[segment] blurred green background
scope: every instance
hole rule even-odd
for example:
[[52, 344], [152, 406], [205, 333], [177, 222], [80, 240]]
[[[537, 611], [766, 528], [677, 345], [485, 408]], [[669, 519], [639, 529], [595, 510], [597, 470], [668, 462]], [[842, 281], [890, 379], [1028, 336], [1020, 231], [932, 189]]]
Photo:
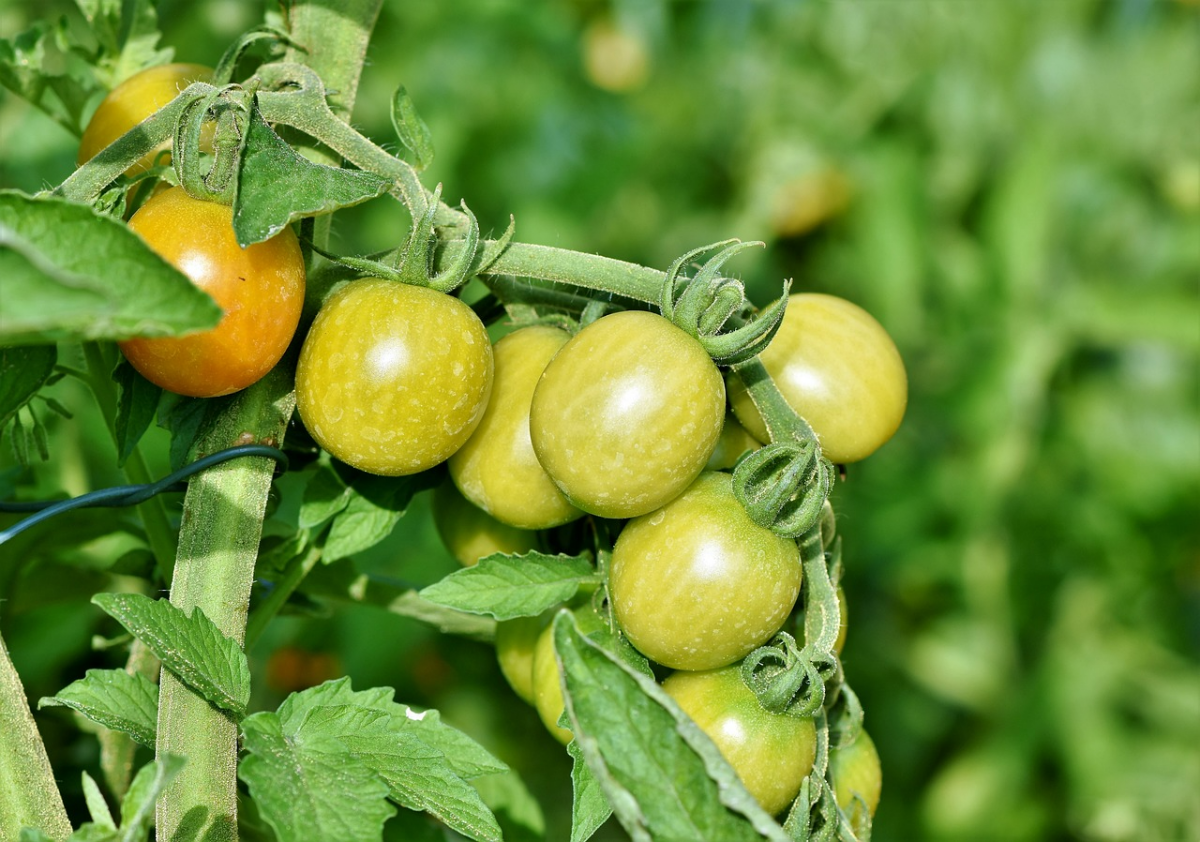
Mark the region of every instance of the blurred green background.
[[[396, 85], [405, 84], [431, 128], [438, 156], [425, 181], [469, 202], [485, 229], [501, 230], [515, 213], [518, 239], [578, 249], [663, 267], [688, 248], [733, 236], [768, 243], [731, 263], [762, 304], [790, 277], [795, 289], [834, 292], [867, 307], [893, 334], [908, 364], [911, 405], [898, 436], [839, 485], [834, 497], [845, 542], [850, 631], [844, 662], [884, 762], [884, 794], [874, 839], [1138, 842], [1200, 840], [1200, 7], [1166, 0], [950, 0], [530, 2], [483, 0], [413, 3], [386, 0], [360, 91], [354, 123], [380, 141], [392, 141], [387, 104]], [[548, 840], [568, 838], [568, 758], [502, 682], [487, 646], [439, 637], [413, 622], [369, 608], [344, 607], [325, 618], [281, 619], [254, 652], [262, 706], [291, 688], [277, 646], [315, 676], [345, 671], [359, 687], [387, 683], [403, 701], [435, 705], [520, 770], [545, 811]], [[46, 578], [63, 563], [106, 569], [119, 547], [61, 548], [43, 534], [20, 558], [0, 558], [3, 631], [33, 698], [54, 692], [90, 666], [120, 663], [119, 653], [90, 653], [90, 635], [113, 630]], [[53, 459], [30, 475], [7, 469], [2, 480], [75, 493], [114, 481], [112, 448], [82, 389], [66, 381], [55, 388], [77, 420], [51, 426]], [[8, 94], [0, 91], [0, 186], [33, 190], [61, 181], [73, 168], [76, 139]], [[237, 33], [262, 18], [261, 3], [163, 0], [159, 16], [178, 60], [212, 63]], [[393, 541], [358, 560], [362, 567], [421, 584], [455, 568], [430, 527], [424, 494]], [[362, 252], [396, 245], [406, 224], [398, 208], [379, 202], [344, 214], [333, 230], [336, 249]], [[57, 711], [39, 715], [68, 788], [79, 776], [61, 764], [95, 766], [95, 739], [76, 735]], [[76, 13], [71, 3], [0, 0], [0, 35], [11, 37], [39, 17]]]

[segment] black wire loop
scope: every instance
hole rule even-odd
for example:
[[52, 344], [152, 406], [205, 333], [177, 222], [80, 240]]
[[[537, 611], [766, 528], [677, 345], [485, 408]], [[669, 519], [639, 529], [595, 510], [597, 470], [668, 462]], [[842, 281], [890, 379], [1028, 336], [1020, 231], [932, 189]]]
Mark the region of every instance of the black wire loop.
[[18, 534], [56, 515], [79, 508], [98, 507], [122, 507], [140, 504], [160, 493], [185, 490], [187, 486], [185, 480], [200, 472], [229, 460], [246, 456], [266, 457], [275, 460], [286, 472], [289, 464], [288, 457], [279, 449], [265, 445], [249, 444], [225, 449], [201, 458], [155, 482], [146, 484], [116, 486], [87, 493], [76, 497], [58, 501], [16, 502], [0, 501], [0, 512], [35, 512], [30, 516], [0, 532], [0, 545]]

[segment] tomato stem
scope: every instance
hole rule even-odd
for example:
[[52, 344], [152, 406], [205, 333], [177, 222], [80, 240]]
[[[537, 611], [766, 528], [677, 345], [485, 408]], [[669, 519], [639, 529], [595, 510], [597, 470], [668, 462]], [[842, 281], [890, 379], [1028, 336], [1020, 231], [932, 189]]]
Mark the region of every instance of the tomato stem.
[[4, 726], [3, 737], [0, 741], [0, 839], [16, 839], [22, 835], [22, 827], [35, 827], [57, 841], [71, 835], [71, 826], [43, 743], [29, 707], [21, 680], [12, 663], [2, 637], [0, 637], [0, 722]]

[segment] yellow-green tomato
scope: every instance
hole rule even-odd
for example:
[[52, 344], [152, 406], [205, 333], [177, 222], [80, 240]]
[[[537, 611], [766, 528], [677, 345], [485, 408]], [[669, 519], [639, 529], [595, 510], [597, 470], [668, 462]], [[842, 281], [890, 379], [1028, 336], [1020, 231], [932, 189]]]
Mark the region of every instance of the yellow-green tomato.
[[522, 554], [536, 548], [537, 536], [535, 532], [514, 527], [497, 520], [465, 499], [451, 482], [445, 482], [434, 491], [433, 515], [436, 528], [447, 550], [464, 566], [474, 566], [480, 559], [496, 553]]
[[471, 309], [457, 298], [426, 288], [379, 279], [362, 279], [340, 289], [322, 306], [303, 344], [296, 372], [297, 408], [306, 427], [316, 441], [338, 459], [369, 473], [392, 476], [419, 473], [444, 461], [464, 444], [481, 420], [493, 383], [492, 348], [484, 326]]
[[870, 816], [874, 816], [880, 799], [882, 774], [879, 756], [872, 740], [865, 731], [861, 731], [855, 741], [848, 746], [830, 749], [828, 775], [833, 787], [838, 805], [844, 810], [849, 810], [856, 796], [861, 797]]
[[530, 414], [530, 434], [539, 461], [567, 497], [584, 511], [607, 518], [630, 518], [655, 510], [682, 492], [703, 469], [719, 438], [724, 417], [725, 389], [719, 371], [697, 341], [662, 316], [644, 311], [625, 311], [605, 316], [590, 324], [564, 345], [546, 368], [535, 391]]
[[[759, 358], [790, 406], [808, 422], [818, 437], [824, 455], [835, 463], [850, 463], [865, 458], [890, 439], [901, 423], [907, 403], [906, 369], [894, 343], [880, 323], [858, 305], [831, 295], [803, 293], [790, 296], [784, 318], [777, 333]], [[765, 424], [737, 375], [729, 376], [729, 396], [733, 410], [750, 434], [762, 441], [769, 440]]]
[[709, 459], [706, 466], [706, 470], [723, 470], [733, 468], [740, 457], [748, 451], [756, 450], [761, 447], [762, 443], [749, 434], [732, 413], [727, 412], [717, 445]]
[[609, 592], [617, 620], [632, 644], [653, 661], [676, 669], [701, 670], [719, 667], [735, 662], [772, 637], [782, 626], [799, 595], [802, 573], [797, 544], [754, 523], [734, 497], [729, 473], [705, 472], [678, 498], [656, 511], [630, 521], [618, 537], [611, 558]]
[[[195, 64], [175, 63], [151, 67], [135, 74], [111, 90], [96, 109], [82, 135], [76, 163], [82, 165], [138, 124], [169, 103], [192, 82], [209, 80], [213, 72], [211, 68]], [[128, 169], [126, 174], [134, 175], [150, 168], [159, 152], [170, 145], [165, 142], [160, 148], [150, 152]], [[211, 130], [205, 134], [210, 143]]]
[[552, 736], [565, 746], [574, 738], [571, 731], [558, 726], [558, 721], [564, 711], [564, 702], [559, 668], [555, 654], [553, 639], [553, 624], [547, 626], [541, 632], [534, 647], [532, 681], [535, 707], [543, 723]]
[[763, 708], [741, 678], [739, 664], [720, 669], [697, 672], [675, 672], [663, 682], [663, 688], [715, 744], [763, 809], [774, 816], [781, 813], [794, 801], [806, 776], [811, 772], [816, 752], [816, 732], [812, 718], [772, 713]]
[[535, 704], [533, 677], [534, 652], [541, 633], [547, 624], [547, 617], [523, 617], [498, 623], [494, 641], [499, 665], [505, 678], [517, 695], [530, 704]]
[[529, 417], [534, 390], [547, 364], [571, 337], [567, 332], [555, 327], [536, 325], [516, 330], [500, 339], [493, 348], [495, 375], [491, 396], [480, 424], [470, 438], [447, 462], [451, 476], [464, 496], [499, 520], [523, 529], [547, 529], [580, 517], [583, 513], [568, 501], [539, 463], [530, 438]]

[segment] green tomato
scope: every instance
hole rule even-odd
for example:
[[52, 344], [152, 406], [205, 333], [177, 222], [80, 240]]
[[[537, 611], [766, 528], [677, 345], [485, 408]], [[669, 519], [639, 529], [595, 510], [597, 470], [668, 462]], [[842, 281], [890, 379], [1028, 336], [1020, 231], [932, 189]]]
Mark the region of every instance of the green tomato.
[[570, 744], [574, 733], [557, 725], [565, 707], [561, 681], [561, 673], [555, 654], [552, 625], [548, 625], [540, 634], [535, 644], [532, 665], [532, 680], [534, 703], [540, 718], [551, 735], [564, 745]]
[[[850, 746], [830, 749], [828, 775], [832, 784], [838, 805], [844, 810], [850, 810], [856, 795], [862, 799], [870, 816], [874, 816], [880, 799], [882, 774], [880, 761], [875, 745], [864, 729]], [[862, 820], [854, 821], [853, 812], [851, 818], [856, 831], [861, 829]]]
[[522, 554], [536, 548], [537, 536], [535, 532], [519, 529], [499, 521], [466, 500], [450, 482], [445, 482], [434, 491], [433, 516], [436, 528], [446, 548], [464, 566], [474, 566], [480, 559], [496, 553]]
[[465, 497], [500, 521], [525, 529], [547, 529], [580, 517], [583, 513], [566, 499], [538, 461], [530, 437], [529, 414], [535, 388], [548, 363], [571, 337], [567, 332], [551, 326], [530, 326], [513, 332], [499, 340], [494, 347], [495, 377], [491, 396], [482, 419], [472, 436], [447, 462], [451, 477]]
[[321, 308], [304, 342], [296, 372], [297, 409], [313, 439], [338, 459], [369, 473], [392, 476], [419, 473], [444, 461], [463, 445], [477, 426], [486, 407], [493, 380], [492, 348], [485, 328], [473, 311], [457, 298], [426, 288], [378, 279], [362, 279], [336, 292]]
[[607, 518], [630, 518], [653, 511], [681, 493], [703, 469], [717, 442], [724, 418], [725, 390], [719, 371], [697, 341], [662, 316], [643, 311], [624, 311], [599, 318], [572, 338], [547, 366], [535, 391], [530, 414], [530, 434], [539, 461], [568, 499], [584, 511]]
[[[830, 295], [804, 293], [791, 296], [778, 332], [759, 358], [789, 405], [807, 421], [817, 435], [824, 455], [835, 463], [855, 462], [868, 456], [891, 438], [902, 421], [907, 401], [907, 382], [904, 364], [890, 336], [869, 313], [849, 301]], [[735, 414], [752, 436], [768, 442], [766, 426], [737, 375], [729, 376], [729, 398]]]
[[706, 470], [725, 470], [733, 468], [741, 456], [747, 452], [760, 448], [762, 443], [749, 434], [732, 413], [727, 412], [717, 445], [707, 463]]
[[816, 730], [812, 719], [772, 713], [763, 708], [741, 678], [739, 664], [702, 672], [675, 672], [663, 682], [663, 688], [715, 744], [765, 811], [773, 815], [781, 813], [794, 801], [806, 776], [811, 772], [816, 753]]
[[[214, 70], [203, 65], [176, 63], [150, 67], [135, 74], [110, 91], [97, 108], [82, 135], [76, 163], [82, 165], [138, 124], [169, 103], [191, 83], [197, 81], [209, 81]], [[127, 170], [126, 174], [132, 176], [148, 170], [153, 164], [158, 153], [170, 146], [169, 141], [146, 155]], [[212, 126], [206, 124], [202, 137], [202, 150], [211, 153]]]
[[544, 615], [537, 617], [523, 617], [497, 623], [495, 641], [497, 659], [503, 675], [516, 694], [531, 705], [536, 704], [533, 677], [535, 648], [543, 630], [547, 625], [550, 616]]
[[694, 670], [711, 669], [735, 662], [772, 637], [782, 626], [799, 595], [802, 573], [797, 544], [754, 523], [733, 495], [730, 474], [716, 472], [703, 474], [682, 495], [658, 510], [628, 522], [618, 538], [611, 557], [609, 591], [615, 615], [631, 643], [652, 660], [675, 669]]

